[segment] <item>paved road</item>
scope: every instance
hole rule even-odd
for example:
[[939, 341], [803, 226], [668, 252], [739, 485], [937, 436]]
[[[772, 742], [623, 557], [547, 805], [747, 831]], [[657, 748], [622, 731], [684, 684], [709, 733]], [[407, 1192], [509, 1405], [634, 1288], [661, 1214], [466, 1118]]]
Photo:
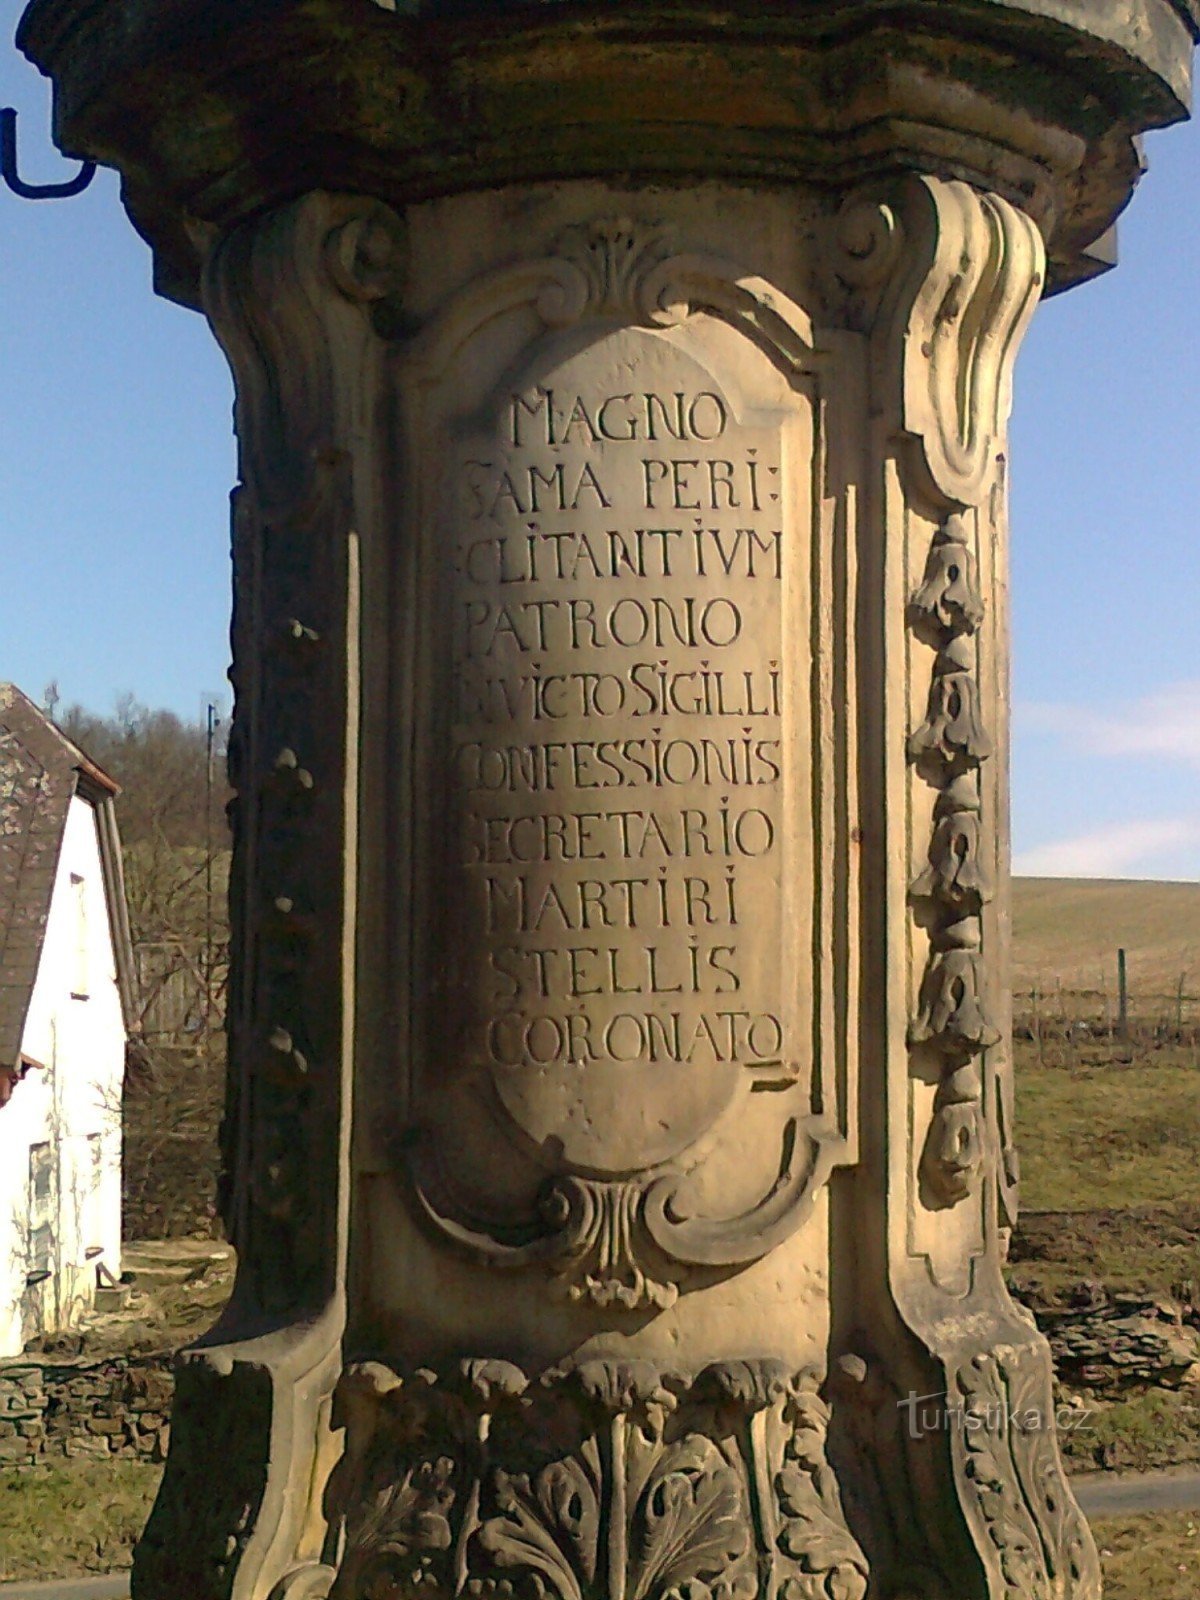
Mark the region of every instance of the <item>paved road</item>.
[[[1073, 1486], [1085, 1514], [1092, 1518], [1133, 1515], [1149, 1512], [1200, 1509], [1200, 1472], [1108, 1475], [1089, 1474], [1073, 1479]], [[44, 1583], [0, 1584], [0, 1600], [127, 1600], [129, 1589], [128, 1574], [104, 1577], [91, 1577]]]
[[1166, 1472], [1115, 1475], [1105, 1474], [1089, 1474], [1073, 1479], [1073, 1488], [1086, 1515], [1091, 1518], [1176, 1510], [1200, 1510], [1200, 1473], [1191, 1471], [1182, 1473]]

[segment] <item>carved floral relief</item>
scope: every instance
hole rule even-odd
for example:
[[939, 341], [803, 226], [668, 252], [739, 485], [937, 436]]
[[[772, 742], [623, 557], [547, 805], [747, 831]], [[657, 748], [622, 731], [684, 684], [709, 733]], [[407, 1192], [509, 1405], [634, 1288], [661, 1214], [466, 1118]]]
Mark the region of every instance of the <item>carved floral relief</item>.
[[998, 1580], [992, 1592], [1005, 1600], [1100, 1600], [1102, 1575], [1094, 1542], [1066, 1479], [1053, 1426], [1054, 1400], [1049, 1352], [1039, 1335], [1024, 1344], [977, 1352], [962, 1359], [953, 1369], [949, 1399], [969, 1422], [951, 1432], [958, 1466], [975, 1491], [971, 1507], [984, 1535], [988, 1563]]
[[793, 1373], [774, 1360], [716, 1363], [691, 1380], [647, 1362], [594, 1359], [552, 1370], [533, 1380], [507, 1362], [475, 1361], [401, 1377], [374, 1362], [347, 1370], [338, 1399], [347, 1427], [347, 1450], [328, 1492], [331, 1517], [344, 1528], [344, 1548], [329, 1600], [370, 1600], [423, 1593], [570, 1600], [863, 1600], [867, 1575], [865, 1559], [844, 1523], [836, 1481], [824, 1454], [829, 1413], [812, 1372]]
[[985, 1147], [980, 1054], [1001, 1039], [988, 1014], [981, 912], [993, 889], [983, 855], [986, 834], [981, 824], [979, 770], [994, 748], [980, 714], [975, 637], [986, 613], [975, 579], [976, 566], [969, 517], [953, 514], [933, 537], [923, 583], [912, 598], [908, 614], [912, 631], [936, 648], [926, 719], [909, 739], [909, 758], [939, 791], [927, 866], [910, 887], [913, 904], [926, 907], [931, 948], [920, 988], [918, 1009], [909, 1031], [910, 1043], [935, 1049], [944, 1065], [921, 1163], [923, 1178], [944, 1204], [964, 1200], [976, 1187], [984, 1170]]

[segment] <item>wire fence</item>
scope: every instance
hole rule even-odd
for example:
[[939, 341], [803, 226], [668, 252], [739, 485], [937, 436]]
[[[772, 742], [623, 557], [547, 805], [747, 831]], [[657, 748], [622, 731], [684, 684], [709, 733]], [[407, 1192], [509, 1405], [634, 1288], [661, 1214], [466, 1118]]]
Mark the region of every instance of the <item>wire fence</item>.
[[1200, 1048], [1200, 973], [1190, 967], [1165, 983], [1161, 974], [1153, 981], [1129, 981], [1123, 951], [1111, 971], [1098, 971], [1095, 984], [1090, 987], [1049, 974], [1043, 983], [1013, 989], [1014, 1032], [1017, 1038], [1031, 1041], [1106, 1039], [1158, 1045], [1176, 1043], [1194, 1049]]

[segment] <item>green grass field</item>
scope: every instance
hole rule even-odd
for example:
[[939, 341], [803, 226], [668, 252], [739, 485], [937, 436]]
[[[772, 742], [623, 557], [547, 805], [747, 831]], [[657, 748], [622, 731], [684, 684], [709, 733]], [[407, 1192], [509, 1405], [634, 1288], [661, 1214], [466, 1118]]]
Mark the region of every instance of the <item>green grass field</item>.
[[[1043, 1283], [1095, 1277], [1116, 1288], [1165, 1293], [1190, 1280], [1200, 1281], [1200, 1076], [1200, 884], [1016, 879], [1013, 896], [1013, 951], [1015, 1007], [1016, 1133], [1022, 1165], [1021, 1203], [1028, 1233], [1036, 1236]], [[1116, 1016], [1116, 948], [1127, 949], [1131, 1026], [1127, 1038], [1070, 1025]], [[1041, 1224], [1037, 1214], [1054, 1213]]]
[[160, 1466], [119, 1460], [95, 1461], [76, 1459], [30, 1468], [0, 1470], [0, 1582], [108, 1572], [129, 1566], [133, 1547], [149, 1514], [162, 1471]]
[[1105, 1041], [1077, 1050], [1072, 1061], [1056, 1066], [1039, 1059], [1030, 1042], [1018, 1041], [1016, 1052], [1017, 1084], [1017, 1132], [1022, 1164], [1022, 1207], [1034, 1211], [1070, 1211], [1169, 1206], [1183, 1200], [1200, 1201], [1200, 1062], [1193, 1047], [1142, 1045], [1131, 1062]]

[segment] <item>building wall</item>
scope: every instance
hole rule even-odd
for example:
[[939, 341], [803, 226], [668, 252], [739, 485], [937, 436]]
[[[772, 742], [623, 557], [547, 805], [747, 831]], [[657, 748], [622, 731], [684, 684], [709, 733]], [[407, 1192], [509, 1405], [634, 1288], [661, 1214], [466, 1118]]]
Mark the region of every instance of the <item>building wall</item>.
[[[93, 807], [75, 797], [68, 814], [42, 954], [22, 1044], [23, 1053], [45, 1065], [27, 1073], [0, 1116], [0, 1356], [18, 1354], [30, 1332], [69, 1326], [91, 1301], [98, 1262], [119, 1276], [121, 1227], [121, 1102], [125, 1038]], [[45, 1262], [53, 1271], [40, 1285], [27, 1289], [27, 1276]]]

